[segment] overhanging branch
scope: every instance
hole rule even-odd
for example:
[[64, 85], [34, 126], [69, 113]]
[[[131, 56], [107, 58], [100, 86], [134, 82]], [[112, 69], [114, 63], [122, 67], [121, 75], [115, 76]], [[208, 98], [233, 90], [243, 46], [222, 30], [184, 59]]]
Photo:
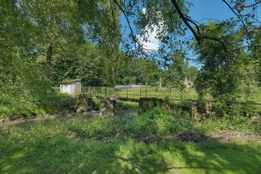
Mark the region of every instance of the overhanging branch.
[[[171, 0], [171, 1], [173, 5], [177, 11], [178, 14], [182, 20], [192, 33], [195, 38], [200, 46], [202, 40], [210, 40], [215, 41], [221, 44], [226, 52], [227, 52], [227, 48], [224, 42], [219, 38], [209, 36], [201, 35], [199, 26], [190, 18], [188, 16], [184, 15], [177, 1], [175, 0]], [[192, 23], [196, 28], [196, 30], [192, 27], [190, 23]]]
[[202, 43], [200, 42], [201, 40], [199, 33], [197, 33], [189, 23], [186, 16], [184, 15], [178, 4], [176, 0], [171, 0], [171, 1], [173, 5], [177, 11], [180, 17], [185, 24], [190, 30], [194, 36], [198, 43], [198, 44]]
[[242, 24], [247, 36], [250, 38], [248, 33], [249, 33], [244, 21], [243, 20], [240, 15], [241, 14], [238, 14], [226, 0], [222, 0], [229, 8], [236, 16], [240, 21]]
[[132, 38], [134, 41], [135, 43], [136, 41], [136, 37], [135, 36], [132, 28], [128, 17], [126, 13], [125, 9], [123, 9], [117, 0], [114, 0], [115, 3], [122, 12], [127, 22], [128, 27], [131, 33]]

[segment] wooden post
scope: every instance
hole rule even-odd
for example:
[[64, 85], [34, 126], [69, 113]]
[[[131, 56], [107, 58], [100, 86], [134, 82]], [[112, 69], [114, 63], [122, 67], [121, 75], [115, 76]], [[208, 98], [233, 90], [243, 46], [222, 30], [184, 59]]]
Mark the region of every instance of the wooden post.
[[128, 87], [126, 87], [126, 98], [128, 98]]
[[142, 94], [141, 96], [142, 89], [140, 85], [140, 97], [138, 98], [141, 98]]
[[146, 92], [145, 95], [147, 99], [147, 84], [146, 86]]

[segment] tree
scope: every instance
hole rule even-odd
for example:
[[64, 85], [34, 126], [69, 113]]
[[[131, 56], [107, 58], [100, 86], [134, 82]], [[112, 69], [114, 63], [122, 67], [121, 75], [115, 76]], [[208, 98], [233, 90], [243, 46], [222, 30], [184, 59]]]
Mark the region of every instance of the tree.
[[124, 62], [120, 65], [118, 83], [121, 84], [140, 84], [155, 85], [158, 83], [160, 74], [160, 70], [158, 64], [153, 60], [148, 60], [141, 57], [136, 57], [124, 56], [124, 60], [121, 62]]
[[201, 69], [200, 69], [196, 83], [196, 88], [200, 96], [202, 97], [209, 92], [217, 102], [218, 101], [222, 103], [222, 107], [221, 111], [228, 114], [231, 110], [232, 112], [231, 107], [238, 97], [240, 80], [242, 79], [242, 57], [240, 56], [244, 50], [240, 48], [243, 44], [243, 41], [240, 30], [236, 30], [234, 22], [227, 21], [226, 22], [216, 23], [210, 22], [204, 29], [204, 33], [222, 38], [225, 42], [228, 49], [234, 51], [227, 51], [222, 48], [223, 46], [216, 42], [210, 40], [205, 43], [201, 45], [196, 45], [195, 48], [198, 55], [198, 60], [202, 65]]
[[74, 79], [82, 79], [82, 85], [87, 86], [102, 86], [107, 84], [106, 79], [106, 74], [105, 70], [104, 57], [105, 57], [98, 47], [89, 43], [85, 43], [84, 45], [79, 46], [70, 44], [63, 48], [67, 51], [64, 54], [67, 56], [57, 55], [53, 63], [53, 70], [51, 76], [52, 81], [58, 83], [65, 80]]
[[176, 52], [175, 52], [172, 57], [172, 60], [166, 63], [164, 73], [164, 80], [166, 85], [169, 86], [173, 86], [178, 87], [181, 91], [186, 87], [185, 82], [189, 80], [190, 81], [194, 82], [195, 80], [197, 71], [198, 71], [196, 67], [191, 66], [191, 68], [189, 65], [186, 57], [184, 51], [180, 50]]
[[31, 22], [36, 30], [37, 34], [42, 37], [38, 37], [33, 41], [35, 42], [37, 51], [41, 54], [46, 54], [46, 73], [48, 77], [51, 71], [51, 66], [53, 59], [53, 54], [56, 52], [62, 52], [62, 48], [64, 44], [82, 39], [82, 34], [78, 34], [80, 28], [79, 24], [77, 25], [75, 18], [77, 10], [76, 6], [75, 1], [71, 0], [67, 1], [59, 0], [53, 0], [46, 2], [47, 1], [29, 0], [24, 1], [17, 1], [18, 6], [17, 8], [21, 9], [21, 13], [27, 18], [27, 20]]

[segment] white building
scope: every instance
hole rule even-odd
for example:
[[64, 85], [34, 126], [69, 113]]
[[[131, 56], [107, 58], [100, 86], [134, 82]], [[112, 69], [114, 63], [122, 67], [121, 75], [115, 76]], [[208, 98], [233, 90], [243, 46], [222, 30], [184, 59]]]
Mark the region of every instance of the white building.
[[80, 94], [81, 94], [81, 80], [79, 79], [74, 79], [76, 80], [71, 80], [63, 82], [60, 85], [60, 92], [62, 93], [66, 93], [72, 96], [76, 96]]

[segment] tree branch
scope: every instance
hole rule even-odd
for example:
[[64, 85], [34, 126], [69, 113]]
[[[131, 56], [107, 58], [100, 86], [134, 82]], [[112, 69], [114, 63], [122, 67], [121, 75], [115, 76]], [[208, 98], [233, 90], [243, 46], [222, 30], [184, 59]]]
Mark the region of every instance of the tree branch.
[[261, 4], [261, 0], [256, 0], [258, 1], [254, 3], [249, 5], [244, 5], [243, 8], [250, 8], [258, 5]]
[[187, 16], [187, 20], [193, 24], [194, 24], [195, 28], [196, 26], [197, 32], [200, 36], [200, 30], [198, 24], [196, 24], [196, 22], [191, 19], [191, 18]]
[[171, 0], [171, 1], [173, 5], [177, 11], [180, 17], [185, 24], [190, 30], [196, 39], [199, 45], [201, 42], [200, 42], [201, 40], [200, 35], [197, 33], [189, 23], [186, 17], [183, 13], [178, 4], [176, 0]]
[[126, 13], [125, 9], [122, 8], [120, 4], [119, 4], [117, 0], [114, 0], [115, 3], [122, 12], [127, 22], [128, 27], [131, 33], [132, 38], [134, 41], [135, 42], [136, 42], [136, 38], [133, 31], [132, 27], [131, 27], [129, 19]]
[[[183, 13], [176, 0], [171, 0], [172, 3], [180, 17], [185, 24], [190, 30], [194, 36], [200, 46], [201, 42], [201, 40], [206, 40], [204, 39], [215, 41], [220, 43], [223, 47], [225, 51], [226, 52], [227, 52], [227, 48], [224, 42], [219, 38], [217, 38], [209, 36], [203, 36], [200, 34], [200, 30], [198, 25], [191, 19], [185, 15]], [[191, 22], [194, 26], [195, 24], [196, 30], [194, 30], [194, 29], [190, 24]]]
[[226, 0], [222, 0], [230, 9], [236, 16], [240, 21], [241, 22], [246, 33], [246, 34], [249, 38], [250, 40], [249, 34], [247, 33], [249, 33], [244, 21], [243, 20], [240, 15], [240, 14], [237, 13], [233, 8]]
[[223, 47], [226, 52], [227, 52], [227, 48], [223, 41], [221, 41], [221, 39], [209, 36], [201, 36], [202, 39], [206, 39], [215, 41], [220, 43]]

